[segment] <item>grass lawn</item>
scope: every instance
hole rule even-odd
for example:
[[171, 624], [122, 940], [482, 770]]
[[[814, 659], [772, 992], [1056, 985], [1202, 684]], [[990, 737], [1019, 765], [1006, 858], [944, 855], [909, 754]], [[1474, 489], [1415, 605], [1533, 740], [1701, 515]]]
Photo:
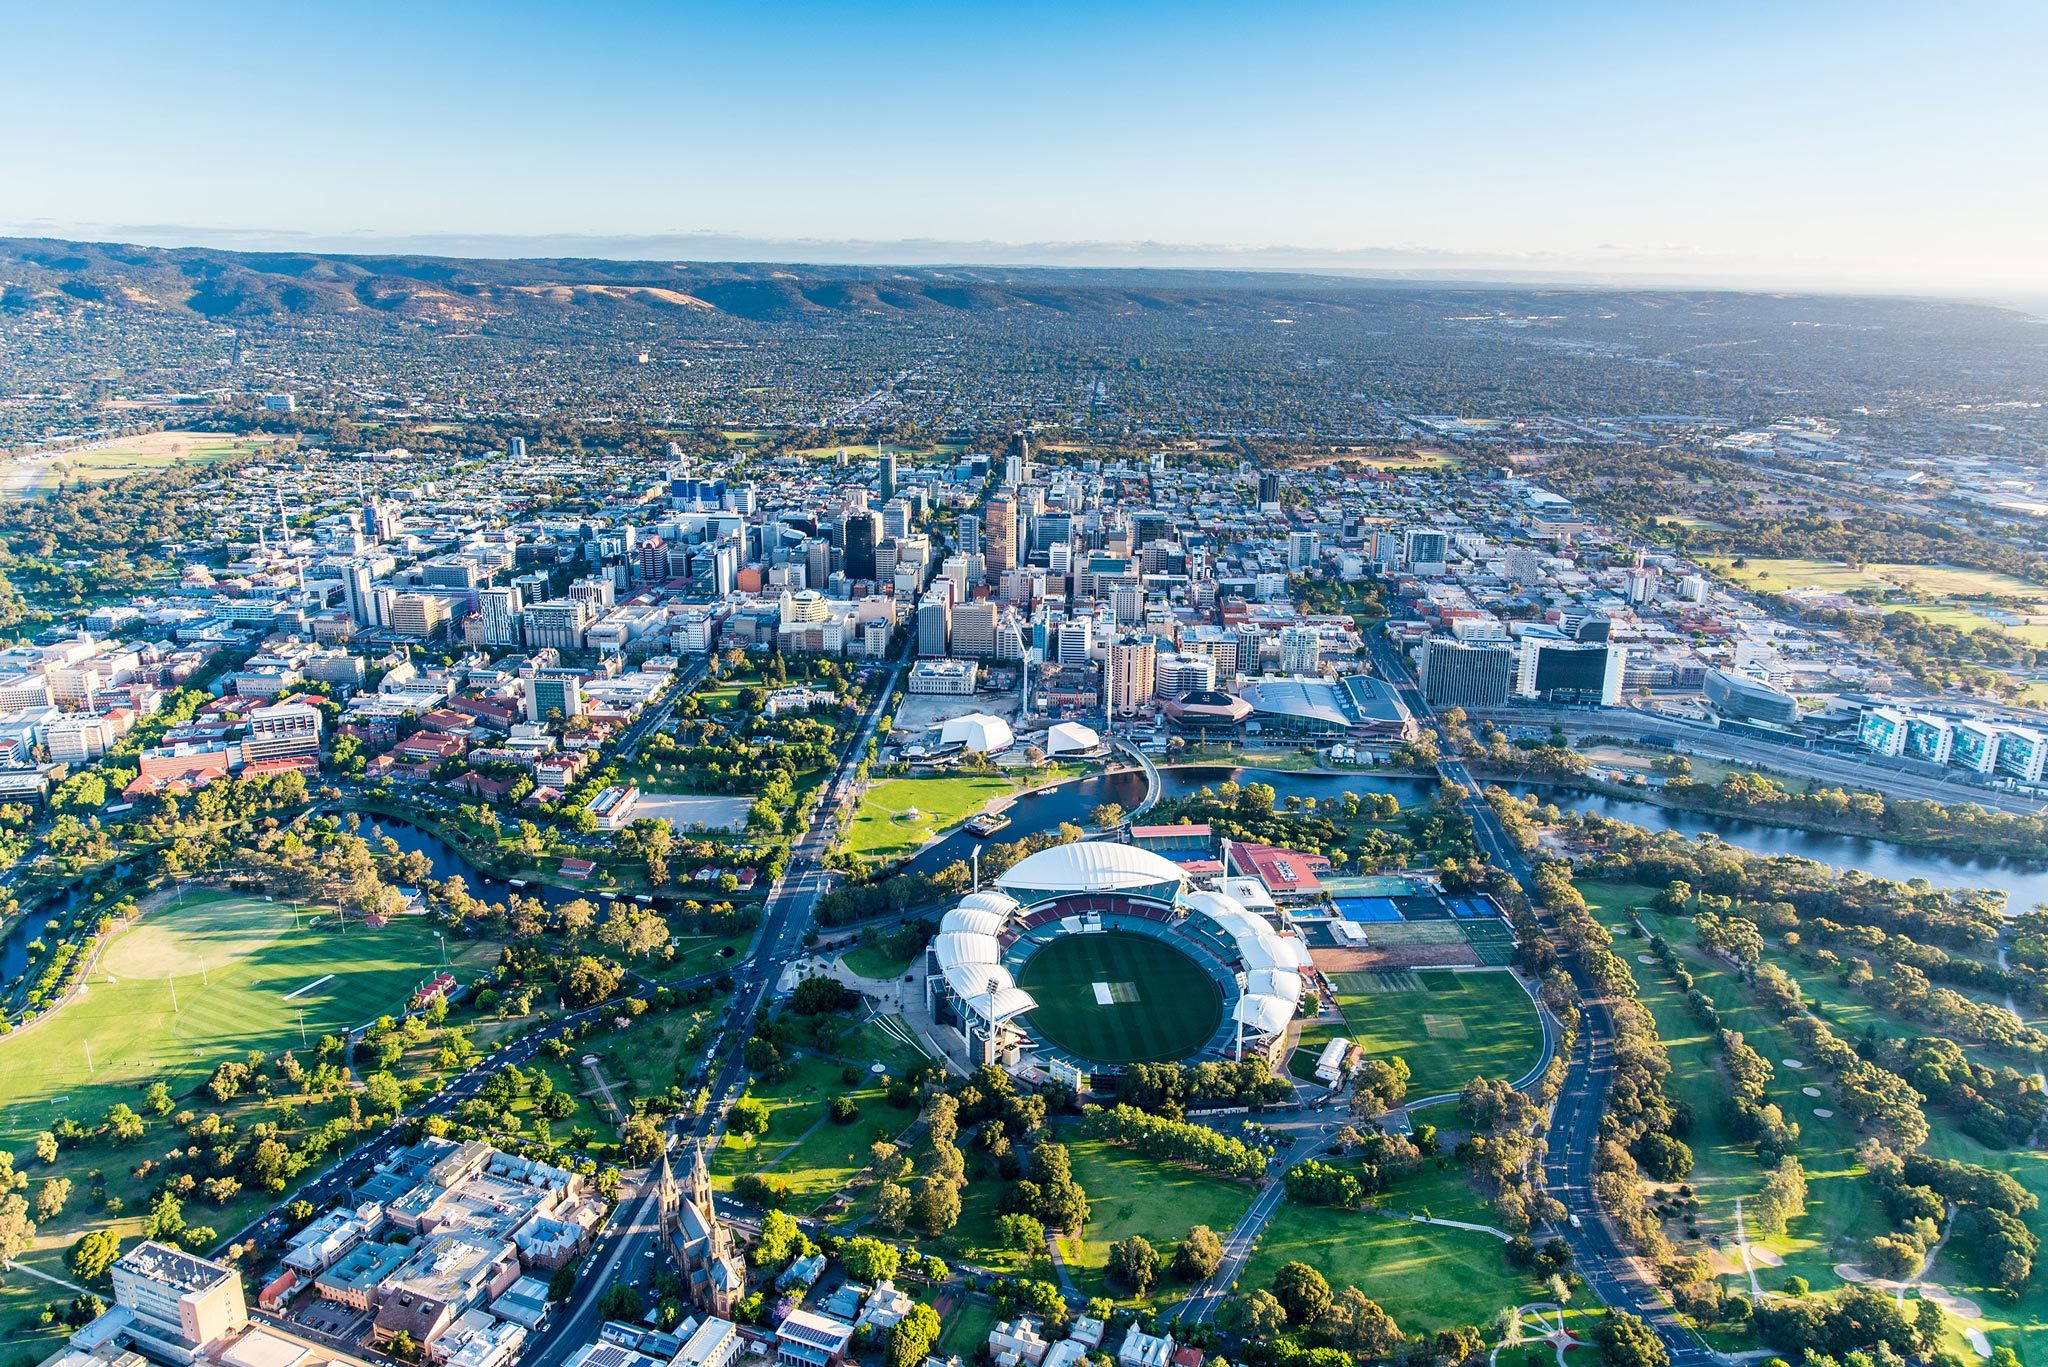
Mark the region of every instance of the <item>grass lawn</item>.
[[1288, 1261], [1303, 1261], [1320, 1270], [1335, 1290], [1354, 1284], [1386, 1309], [1406, 1332], [1414, 1333], [1470, 1323], [1489, 1333], [1494, 1315], [1501, 1309], [1544, 1298], [1541, 1284], [1509, 1268], [1502, 1242], [1489, 1234], [1415, 1223], [1389, 1215], [1286, 1202], [1278, 1208], [1239, 1279], [1240, 1292], [1270, 1285], [1275, 1273]]
[[1062, 777], [1057, 771], [1027, 775], [954, 775], [889, 779], [870, 785], [846, 831], [845, 844], [852, 853], [873, 859], [903, 858], [977, 813], [994, 800]]
[[949, 1262], [963, 1262], [1013, 1275], [1055, 1280], [1049, 1256], [1042, 1247], [1031, 1250], [1011, 1248], [1003, 1243], [998, 1232], [999, 1204], [1006, 1185], [994, 1177], [971, 1180], [961, 1193], [961, 1217], [952, 1230], [937, 1240], [917, 1238], [918, 1247]]
[[1183, 1058], [1205, 1045], [1222, 1019], [1222, 995], [1207, 971], [1175, 947], [1143, 935], [1111, 933], [1059, 937], [1036, 952], [1023, 968], [1018, 984], [1038, 1000], [1031, 1024], [1055, 1045], [1099, 1063], [1131, 1063]]
[[[2033, 605], [2048, 598], [2048, 587], [2001, 573], [1961, 567], [1874, 563], [1857, 568], [1841, 562], [1799, 558], [1750, 557], [1738, 568], [1730, 557], [1717, 557], [1708, 562], [1714, 570], [1747, 588], [1777, 593], [1808, 588], [1840, 593], [1903, 590], [1925, 599], [2022, 599]], [[1966, 631], [1990, 626], [2033, 645], [2048, 644], [2048, 624], [2001, 624], [1965, 603], [1926, 602], [1885, 604], [1886, 611], [1906, 611]]]
[[[758, 1172], [789, 1183], [799, 1210], [816, 1210], [851, 1181], [868, 1163], [868, 1147], [877, 1139], [892, 1138], [915, 1119], [915, 1110], [892, 1107], [885, 1097], [887, 1081], [921, 1063], [921, 1057], [871, 1022], [847, 1037], [833, 1058], [809, 1052], [791, 1063], [784, 1078], [750, 1085], [749, 1094], [766, 1103], [770, 1115], [767, 1133], [751, 1139], [725, 1135], [711, 1164], [714, 1183], [723, 1191], [742, 1175]], [[859, 1116], [847, 1125], [829, 1119], [829, 1104], [840, 1095], [850, 1096], [860, 1108]], [[844, 1070], [853, 1068], [857, 1081], [848, 1084]], [[871, 1071], [876, 1061], [886, 1065], [883, 1074]]]
[[[630, 1095], [654, 1095], [683, 1082], [694, 1070], [701, 1053], [710, 1046], [717, 1015], [725, 1007], [722, 999], [714, 998], [699, 1005], [636, 1018], [625, 1030], [597, 1036], [593, 1046], [574, 1055], [580, 1059], [585, 1051], [601, 1059], [608, 1081], [625, 1084], [624, 1094], [615, 1093], [622, 1107]], [[578, 1068], [578, 1091], [593, 1086], [586, 1070]]]
[[961, 1297], [944, 1320], [936, 1351], [942, 1358], [956, 1355], [965, 1360], [973, 1360], [977, 1349], [986, 1346], [988, 1334], [998, 1320], [994, 1303], [983, 1299]]
[[[1506, 971], [1422, 970], [1415, 974], [1421, 990], [1355, 991], [1369, 975], [1339, 975], [1337, 999], [1351, 1036], [1370, 1055], [1404, 1057], [1412, 1073], [1407, 1094], [1416, 1099], [1457, 1092], [1475, 1077], [1518, 1080], [1541, 1056], [1542, 1027], [1534, 1004], [1516, 980]], [[1326, 1039], [1333, 1031], [1318, 1026], [1312, 1033]]]
[[[160, 1078], [181, 1094], [209, 1075], [219, 1061], [254, 1049], [270, 1055], [301, 1046], [301, 1013], [307, 1039], [369, 1023], [382, 1013], [399, 1014], [415, 988], [440, 966], [441, 947], [423, 919], [402, 918], [374, 931], [358, 924], [344, 934], [302, 912], [296, 930], [290, 904], [197, 889], [112, 936], [87, 980], [87, 992], [0, 1042], [0, 1141], [18, 1149], [60, 1116], [95, 1122], [115, 1100], [133, 1102], [141, 1085]], [[447, 952], [457, 969], [480, 967], [495, 958], [495, 945], [451, 939]]]
[[259, 452], [273, 438], [242, 438], [220, 433], [164, 431], [117, 439], [109, 444], [92, 448], [49, 451], [13, 466], [5, 483], [5, 496], [24, 497], [55, 486], [102, 482], [147, 473], [181, 464], [204, 464], [234, 456]]
[[[1982, 1271], [1955, 1242], [1945, 1246], [1931, 1274], [1931, 1281], [1973, 1299], [1985, 1313], [1978, 1323], [1993, 1343], [2012, 1347], [2026, 1363], [2048, 1360], [2048, 1281], [2039, 1272], [2018, 1300], [2009, 1300], [1989, 1285]], [[2048, 1154], [2038, 1149], [1991, 1150], [1946, 1124], [1936, 1123], [1925, 1151], [1944, 1158], [1981, 1165], [2009, 1173], [2048, 1207]], [[2029, 1226], [2039, 1235], [2044, 1225], [2038, 1213], [2027, 1217]]]
[[906, 973], [910, 965], [923, 951], [921, 947], [913, 948], [906, 953], [893, 953], [887, 943], [879, 941], [873, 943], [858, 945], [840, 956], [850, 970], [864, 978], [875, 980], [894, 979]]
[[[1179, 1166], [1163, 1163], [1098, 1140], [1073, 1140], [1070, 1145], [1074, 1174], [1091, 1200], [1090, 1220], [1080, 1237], [1061, 1240], [1061, 1255], [1084, 1296], [1113, 1295], [1104, 1276], [1111, 1245], [1134, 1235], [1144, 1236], [1170, 1262], [1173, 1247], [1197, 1224], [1205, 1224], [1225, 1238], [1255, 1196], [1252, 1187]], [[1162, 1305], [1179, 1299], [1187, 1289], [1168, 1274], [1144, 1304]]]

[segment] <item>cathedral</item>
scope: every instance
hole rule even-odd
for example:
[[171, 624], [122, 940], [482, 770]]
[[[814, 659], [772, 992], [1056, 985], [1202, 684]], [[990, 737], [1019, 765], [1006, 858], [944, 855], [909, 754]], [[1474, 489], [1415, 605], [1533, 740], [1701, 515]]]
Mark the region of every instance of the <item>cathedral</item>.
[[680, 1272], [692, 1304], [702, 1313], [729, 1319], [746, 1286], [744, 1268], [730, 1234], [716, 1213], [710, 1177], [701, 1143], [694, 1146], [687, 1191], [675, 1177], [666, 1152], [661, 1159], [658, 1181], [660, 1231]]

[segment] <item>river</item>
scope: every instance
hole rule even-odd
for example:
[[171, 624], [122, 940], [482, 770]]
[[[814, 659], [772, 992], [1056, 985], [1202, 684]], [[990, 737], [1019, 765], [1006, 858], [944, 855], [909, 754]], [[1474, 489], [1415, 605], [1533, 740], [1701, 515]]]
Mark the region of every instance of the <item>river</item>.
[[[1924, 878], [1934, 885], [1994, 888], [2006, 893], [2009, 908], [2018, 911], [2048, 903], [2048, 861], [1982, 856], [1802, 830], [1666, 807], [1648, 801], [1524, 784], [1506, 784], [1518, 796], [1534, 793], [1564, 809], [1612, 818], [1657, 831], [1676, 831], [1690, 838], [1709, 833], [1731, 844], [1761, 854], [1791, 854], [1900, 881]], [[1227, 781], [1270, 783], [1281, 801], [1291, 796], [1337, 799], [1347, 792], [1392, 794], [1405, 806], [1427, 802], [1434, 785], [1432, 779], [1361, 774], [1319, 774], [1207, 765], [1163, 768], [1164, 797], [1177, 798]], [[1065, 821], [1084, 825], [1093, 809], [1109, 801], [1128, 807], [1142, 800], [1145, 782], [1137, 770], [1074, 779], [1021, 795], [1008, 811], [1013, 821], [994, 838], [1006, 842], [1053, 829]], [[361, 833], [369, 837], [373, 826], [407, 850], [426, 854], [438, 879], [461, 873], [478, 897], [499, 901], [511, 891], [504, 880], [480, 873], [464, 856], [438, 837], [396, 819], [365, 817]], [[46, 920], [65, 904], [61, 901], [16, 923], [0, 943], [0, 983], [10, 983], [26, 968], [26, 945], [43, 933]], [[906, 871], [928, 874], [966, 857], [980, 841], [958, 830], [912, 858]], [[578, 892], [530, 882], [522, 891], [553, 904], [578, 896]]]

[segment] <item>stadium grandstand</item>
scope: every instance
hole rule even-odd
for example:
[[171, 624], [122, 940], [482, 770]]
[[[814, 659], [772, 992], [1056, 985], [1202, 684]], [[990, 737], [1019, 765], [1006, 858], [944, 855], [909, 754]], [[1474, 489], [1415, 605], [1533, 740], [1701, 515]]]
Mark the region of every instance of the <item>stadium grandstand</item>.
[[998, 877], [995, 888], [970, 892], [946, 913], [927, 953], [927, 1003], [936, 1020], [959, 1029], [970, 1065], [993, 1064], [1081, 1084], [1134, 1063], [1167, 1059], [1275, 1057], [1295, 1016], [1312, 964], [1306, 943], [1223, 891], [1192, 886], [1187, 870], [1148, 850], [1123, 844], [1087, 840], [1034, 853]]

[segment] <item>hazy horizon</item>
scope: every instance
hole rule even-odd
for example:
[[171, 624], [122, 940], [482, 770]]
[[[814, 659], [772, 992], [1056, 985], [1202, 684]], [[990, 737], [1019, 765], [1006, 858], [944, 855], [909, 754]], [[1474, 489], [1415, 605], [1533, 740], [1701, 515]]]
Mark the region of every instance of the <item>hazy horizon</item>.
[[240, 2], [210, 6], [202, 21], [130, 0], [18, 16], [15, 68], [1, 90], [0, 231], [254, 249], [637, 256], [920, 264], [1207, 266], [1831, 290], [2017, 298], [2048, 297], [2048, 182], [2031, 171], [2048, 119], [2034, 55], [2048, 46], [2048, 8], [2007, 1], [1958, 7], [1740, 2], [1699, 14], [1584, 0], [1538, 9], [1490, 3], [1241, 6], [1055, 3], [1017, 12], [898, 1], [875, 6], [448, 4], [285, 14]]

